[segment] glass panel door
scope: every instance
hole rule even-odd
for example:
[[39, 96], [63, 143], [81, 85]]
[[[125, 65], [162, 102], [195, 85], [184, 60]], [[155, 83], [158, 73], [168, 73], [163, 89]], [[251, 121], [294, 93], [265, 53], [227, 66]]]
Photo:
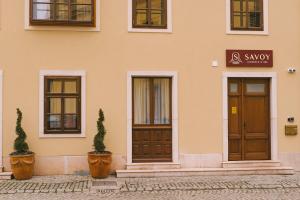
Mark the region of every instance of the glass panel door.
[[170, 124], [170, 79], [166, 78], [162, 78], [158, 79], [154, 79], [153, 83], [154, 83], [155, 108], [154, 119], [154, 124]]
[[133, 84], [134, 86], [134, 92], [133, 90], [134, 96], [133, 94], [134, 102], [134, 124], [150, 124], [150, 80], [146, 78], [134, 78]]

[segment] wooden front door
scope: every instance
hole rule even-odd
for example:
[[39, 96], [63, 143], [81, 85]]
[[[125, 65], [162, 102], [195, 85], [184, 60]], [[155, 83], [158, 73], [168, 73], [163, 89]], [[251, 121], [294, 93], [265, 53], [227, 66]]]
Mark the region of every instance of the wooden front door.
[[270, 160], [271, 156], [270, 153], [270, 98], [269, 79], [255, 78], [232, 78], [228, 80], [228, 135], [229, 157], [229, 161], [250, 160]]
[[133, 102], [132, 106], [133, 110], [132, 113], [133, 117], [132, 128], [132, 162], [135, 163], [158, 162], [172, 162], [172, 88], [172, 79], [164, 77], [160, 78], [155, 77], [137, 77], [132, 80], [132, 95]]

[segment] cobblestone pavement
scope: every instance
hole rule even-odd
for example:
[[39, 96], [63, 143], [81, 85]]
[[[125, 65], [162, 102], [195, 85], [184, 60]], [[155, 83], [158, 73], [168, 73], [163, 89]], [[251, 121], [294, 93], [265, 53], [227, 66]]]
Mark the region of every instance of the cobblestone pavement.
[[103, 180], [96, 180], [86, 176], [57, 176], [35, 177], [28, 181], [4, 180], [0, 180], [0, 199], [57, 199], [61, 199], [65, 200], [70, 199], [74, 200], [85, 199], [116, 199], [125, 200], [129, 199], [144, 200], [169, 200], [188, 200], [211, 199], [269, 199], [284, 199], [288, 200], [293, 199], [300, 199], [300, 172], [294, 175], [282, 176], [209, 176], [187, 177], [140, 178], [115, 178], [113, 176]]

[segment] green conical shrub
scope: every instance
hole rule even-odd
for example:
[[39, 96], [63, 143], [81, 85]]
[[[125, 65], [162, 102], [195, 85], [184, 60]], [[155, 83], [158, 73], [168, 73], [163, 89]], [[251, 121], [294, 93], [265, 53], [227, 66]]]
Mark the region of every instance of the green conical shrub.
[[25, 141], [27, 136], [21, 125], [22, 117], [22, 113], [18, 107], [17, 112], [17, 116], [18, 114], [16, 125], [16, 130], [15, 130], [18, 137], [15, 140], [14, 145], [15, 153], [13, 154], [24, 154], [29, 153], [29, 149], [28, 145]]
[[106, 147], [105, 148], [104, 141], [104, 137], [106, 133], [105, 127], [104, 127], [103, 123], [105, 119], [104, 118], [104, 114], [101, 108], [99, 111], [99, 115], [97, 123], [97, 127], [98, 131], [94, 138], [94, 143], [95, 151], [99, 153], [104, 152]]

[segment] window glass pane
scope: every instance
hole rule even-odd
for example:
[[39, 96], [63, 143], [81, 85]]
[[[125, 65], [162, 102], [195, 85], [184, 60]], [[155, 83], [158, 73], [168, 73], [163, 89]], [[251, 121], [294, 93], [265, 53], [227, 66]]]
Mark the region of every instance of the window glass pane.
[[64, 127], [68, 129], [76, 129], [77, 127], [77, 116], [75, 115], [64, 115]]
[[170, 124], [170, 79], [166, 78], [162, 78], [158, 79], [154, 79], [154, 89], [155, 103], [154, 124]]
[[162, 13], [161, 11], [151, 11], [151, 19], [152, 25], [161, 25], [163, 24], [163, 20]]
[[65, 99], [64, 106], [64, 112], [67, 114], [76, 114], [77, 110], [77, 102], [76, 98], [65, 98], [64, 101]]
[[145, 78], [135, 78], [133, 79], [134, 87], [134, 124], [150, 124], [150, 83], [149, 79]]
[[163, 9], [164, 7], [164, 0], [151, 0], [151, 9]]
[[64, 93], [77, 93], [77, 84], [75, 83], [78, 83], [74, 80], [75, 81], [71, 80], [73, 81], [65, 81], [64, 84]]
[[69, 12], [68, 1], [65, 1], [61, 0], [59, 1], [63, 3], [56, 3], [56, 7], [55, 5], [56, 11], [56, 20], [67, 21], [69, 17]]
[[53, 13], [54, 6], [53, 5], [53, 0], [34, 0], [33, 3], [33, 19], [40, 20], [52, 20], [54, 18]]
[[247, 89], [246, 89], [248, 93], [264, 93], [265, 91], [265, 84], [258, 84], [248, 83], [246, 86]]
[[246, 11], [246, 0], [234, 0], [232, 1], [233, 3], [232, 8], [234, 12], [239, 11]]
[[71, 10], [71, 20], [78, 21], [92, 21], [92, 5], [72, 5]]
[[49, 112], [52, 114], [60, 114], [61, 112], [61, 98], [49, 98]]
[[230, 83], [230, 93], [237, 93], [238, 91], [238, 84], [236, 83]]
[[48, 92], [53, 93], [61, 93], [62, 91], [62, 82], [59, 80], [49, 80], [48, 85], [49, 83], [49, 87]]
[[248, 11], [251, 12], [259, 11], [263, 10], [261, 8], [261, 4], [260, 2], [262, 1], [258, 0], [248, 0]]
[[246, 17], [246, 13], [234, 13], [233, 24], [234, 28], [247, 28]]
[[261, 27], [261, 13], [255, 12], [250, 12], [249, 15], [249, 27], [253, 27], [257, 28]]
[[48, 118], [48, 128], [51, 129], [59, 129], [61, 126], [61, 116], [59, 115], [49, 115]]
[[139, 25], [144, 25], [148, 24], [147, 17], [147, 15], [146, 10], [140, 10], [136, 12], [136, 24]]
[[148, 8], [147, 1], [148, 0], [136, 0], [136, 9], [143, 9]]

